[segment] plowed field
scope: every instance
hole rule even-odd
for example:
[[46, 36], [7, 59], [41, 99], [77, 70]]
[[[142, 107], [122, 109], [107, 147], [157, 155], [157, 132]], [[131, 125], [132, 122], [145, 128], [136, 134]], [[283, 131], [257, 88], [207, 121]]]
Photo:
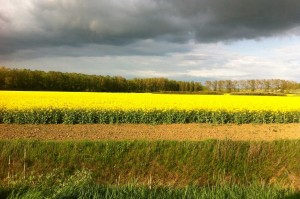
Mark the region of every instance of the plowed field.
[[202, 124], [174, 124], [156, 125], [134, 124], [122, 124], [114, 125], [106, 124], [72, 125], [66, 125], [62, 124], [56, 125], [29, 125], [7, 124], [0, 124], [0, 139], [25, 139], [48, 140], [172, 140], [183, 141], [187, 140], [192, 141], [196, 141], [210, 139], [228, 139], [233, 140], [256, 141], [264, 140], [269, 141], [281, 139], [300, 139], [300, 124], [245, 124], [241, 125], [231, 124], [224, 125]]

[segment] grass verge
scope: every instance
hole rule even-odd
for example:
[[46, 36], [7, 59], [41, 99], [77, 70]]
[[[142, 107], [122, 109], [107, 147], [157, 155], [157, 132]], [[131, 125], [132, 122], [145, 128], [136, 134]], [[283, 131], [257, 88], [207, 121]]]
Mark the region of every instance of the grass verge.
[[300, 194], [289, 189], [284, 189], [277, 187], [271, 186], [249, 185], [251, 186], [228, 185], [222, 185], [210, 187], [198, 187], [188, 186], [184, 188], [156, 187], [151, 188], [143, 186], [138, 186], [130, 185], [114, 187], [86, 184], [79, 185], [69, 184], [63, 187], [55, 186], [45, 188], [41, 187], [29, 188], [23, 188], [6, 190], [4, 198], [15, 199], [26, 199], [30, 198], [39, 199], [50, 198], [54, 199], [69, 198], [80, 198], [84, 199], [91, 198], [128, 199], [147, 199], [152, 198], [175, 199], [183, 199], [181, 198], [190, 199], [199, 198], [206, 199], [217, 198], [215, 199], [234, 198], [279, 199], [285, 198], [292, 199], [299, 199]]
[[99, 184], [118, 185], [136, 182], [141, 185], [150, 184], [161, 186], [183, 187], [188, 185], [199, 186], [215, 185], [223, 182], [244, 185], [252, 184], [257, 182], [268, 185], [273, 184], [279, 184], [285, 187], [300, 188], [300, 140], [264, 142], [243, 142], [208, 140], [209, 141], [191, 142], [161, 141], [152, 142], [140, 141], [119, 141], [91, 142], [87, 141], [77, 142], [24, 141], [0, 141], [0, 176], [1, 184], [8, 184], [8, 180], [21, 178], [26, 179], [57, 171], [59, 175], [68, 176], [79, 170], [85, 169], [92, 172], [93, 181]]

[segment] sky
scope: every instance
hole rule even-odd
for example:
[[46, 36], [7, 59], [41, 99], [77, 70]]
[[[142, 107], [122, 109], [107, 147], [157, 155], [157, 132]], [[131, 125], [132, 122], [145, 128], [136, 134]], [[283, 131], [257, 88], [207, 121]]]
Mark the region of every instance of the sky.
[[35, 70], [72, 72], [101, 75], [123, 76], [128, 78], [141, 77], [166, 77], [170, 79], [194, 81], [200, 81], [220, 79], [282, 79], [300, 81], [300, 0], [294, 0], [124, 0], [14, 0], [0, 0], [0, 66], [5, 66], [13, 68], [25, 68]]

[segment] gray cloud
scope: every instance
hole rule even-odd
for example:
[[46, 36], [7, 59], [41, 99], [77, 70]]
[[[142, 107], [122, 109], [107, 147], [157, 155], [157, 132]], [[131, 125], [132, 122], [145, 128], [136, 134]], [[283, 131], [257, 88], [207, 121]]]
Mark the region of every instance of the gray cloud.
[[[2, 7], [0, 11], [0, 54], [9, 54], [17, 50], [24, 49], [55, 47], [61, 46], [82, 47], [88, 44], [111, 46], [129, 46], [147, 40], [162, 42], [183, 44], [192, 41], [202, 43], [224, 41], [233, 41], [241, 39], [253, 39], [284, 34], [298, 34], [297, 28], [300, 23], [300, 1], [294, 0], [228, 0], [224, 1], [216, 0], [129, 0], [91, 0], [87, 1], [77, 0], [26, 0], [22, 1], [14, 0], [8, 1], [0, 0]], [[172, 52], [172, 48], [165, 48], [164, 52]], [[153, 54], [144, 49], [145, 54]], [[139, 53], [132, 49], [132, 54]], [[106, 54], [114, 54], [108, 50]]]
[[[212, 79], [286, 79], [299, 81], [300, 73], [299, 63], [300, 51], [300, 44], [287, 45], [275, 48], [266, 48], [257, 54], [244, 54], [243, 52], [230, 50], [227, 45], [209, 43], [211, 44], [195, 44], [192, 50], [188, 52], [181, 52], [171, 53], [165, 56], [139, 55], [97, 56], [52, 56], [54, 57], [42, 56], [36, 57], [32, 59], [22, 59], [22, 50], [13, 56], [12, 60], [1, 62], [7, 66], [49, 71], [50, 70], [68, 72], [77, 72], [89, 74], [110, 75], [120, 75], [128, 78], [137, 77], [166, 77], [172, 79], [202, 81]], [[262, 56], [260, 55], [268, 52], [268, 56]], [[297, 38], [293, 43], [299, 43]]]
[[37, 49], [21, 49], [12, 53], [9, 56], [0, 54], [0, 60], [12, 60], [10, 59], [21, 61], [29, 58], [32, 59], [40, 58], [45, 56], [51, 58], [63, 56], [74, 57], [90, 57], [113, 56], [167, 56], [170, 52], [175, 53], [187, 52], [191, 50], [192, 46], [188, 44], [181, 44], [165, 42], [156, 42], [152, 40], [141, 40], [131, 44], [119, 46], [107, 45], [89, 44], [81, 46], [80, 48], [76, 46], [65, 46], [67, 45], [60, 46], [44, 47], [40, 47]]

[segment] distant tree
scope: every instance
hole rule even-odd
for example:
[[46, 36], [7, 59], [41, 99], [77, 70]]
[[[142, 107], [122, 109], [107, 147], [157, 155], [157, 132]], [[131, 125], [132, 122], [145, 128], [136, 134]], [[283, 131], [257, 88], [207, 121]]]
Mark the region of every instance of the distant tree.
[[[82, 91], [105, 92], [145, 92], [176, 91], [195, 92], [203, 90], [204, 86], [199, 82], [176, 81], [161, 77], [159, 78], [142, 78], [126, 79], [120, 76], [110, 77], [112, 76], [88, 75], [77, 73], [65, 73], [53, 71], [48, 72], [40, 71], [35, 71], [24, 69], [12, 69], [4, 67], [0, 67], [0, 89], [4, 90], [30, 90], [67, 91]], [[205, 88], [210, 91], [232, 92], [233, 91], [250, 91], [281, 92], [288, 92], [292, 90], [300, 89], [300, 85], [298, 82], [278, 79], [264, 79], [262, 80], [254, 79], [248, 80], [221, 80], [205, 81]]]
[[137, 78], [128, 80], [120, 76], [110, 77], [112, 76], [88, 75], [76, 73], [65, 73], [52, 71], [48, 72], [38, 71], [33, 71], [25, 69], [12, 69], [4, 67], [0, 67], [0, 89], [15, 90], [38, 90], [61, 91], [83, 91], [106, 92], [148, 92], [171, 91], [197, 91], [202, 89], [202, 86], [200, 82], [189, 82], [170, 80], [166, 78]]

